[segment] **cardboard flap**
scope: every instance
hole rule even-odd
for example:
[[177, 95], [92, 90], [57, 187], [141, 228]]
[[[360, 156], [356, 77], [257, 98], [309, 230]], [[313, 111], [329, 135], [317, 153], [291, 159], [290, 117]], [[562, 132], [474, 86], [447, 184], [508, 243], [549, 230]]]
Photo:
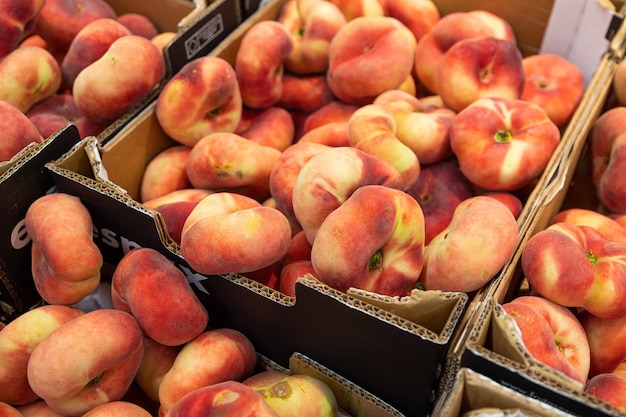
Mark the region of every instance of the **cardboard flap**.
[[462, 417], [539, 417], [536, 413], [525, 410], [518, 409], [514, 408], [510, 409], [502, 409], [490, 407], [487, 407], [479, 409], [473, 410], [463, 413]]
[[609, 50], [610, 42], [612, 38], [623, 19], [616, 14], [615, 6], [609, 0], [556, 0], [548, 24], [539, 53], [553, 53], [566, 58], [578, 66], [585, 76], [586, 82], [590, 80], [601, 60], [604, 53]]
[[324, 293], [342, 303], [364, 311], [394, 326], [405, 329], [425, 339], [444, 344], [448, 343], [465, 305], [463, 296], [457, 299], [452, 298], [438, 299], [446, 303], [454, 300], [456, 306], [461, 309], [457, 315], [452, 314], [454, 309], [448, 311], [444, 306], [436, 306], [437, 294], [431, 294], [435, 297], [427, 296], [424, 299], [430, 299], [428, 306], [437, 311], [446, 317], [438, 317], [449, 325], [443, 328], [437, 333], [419, 323], [423, 321], [427, 321], [429, 310], [425, 311], [427, 316], [421, 317], [421, 306], [417, 304], [418, 300], [407, 296], [406, 301], [399, 302], [394, 298], [352, 288], [345, 293], [334, 289], [320, 282], [308, 273], [304, 278], [298, 280], [319, 292]]
[[556, 383], [570, 391], [579, 392], [583, 390], [584, 386], [581, 382], [574, 380], [563, 373], [545, 365], [532, 357], [524, 345], [520, 331], [513, 318], [506, 314], [506, 313], [500, 304], [494, 303], [494, 307], [492, 319], [492, 340], [494, 352], [498, 353], [515, 360], [522, 357], [522, 361], [530, 372], [535, 374], [540, 379], [554, 380]]
[[490, 339], [489, 343], [494, 352], [520, 363], [527, 367], [531, 366], [531, 356], [524, 347], [520, 330], [513, 318], [506, 314], [503, 308], [498, 304], [494, 302], [492, 305], [491, 324]]
[[[362, 417], [401, 417], [404, 415], [382, 400], [327, 368], [321, 365], [305, 355], [299, 353], [295, 353], [290, 357], [289, 366], [292, 374], [300, 374], [312, 376], [319, 379], [329, 386], [334, 393], [338, 403], [341, 407], [351, 415]], [[344, 415], [342, 410], [340, 410], [340, 416]]]
[[365, 301], [398, 316], [420, 325], [440, 336], [450, 337], [449, 332], [454, 331], [454, 326], [449, 325], [456, 322], [463, 313], [469, 297], [466, 293], [453, 293], [438, 291], [426, 291], [414, 289], [409, 296], [401, 297], [390, 297], [350, 287], [348, 294]]
[[566, 417], [571, 415], [537, 399], [523, 394], [498, 383], [490, 378], [469, 368], [461, 368], [457, 374], [451, 389], [443, 396], [439, 400], [434, 414], [441, 417], [554, 417]]
[[90, 164], [93, 175], [95, 180], [107, 185], [122, 195], [128, 196], [128, 192], [123, 188], [112, 181], [109, 180], [108, 172], [101, 158], [101, 147], [99, 141], [94, 137], [89, 137], [84, 140], [84, 151]]

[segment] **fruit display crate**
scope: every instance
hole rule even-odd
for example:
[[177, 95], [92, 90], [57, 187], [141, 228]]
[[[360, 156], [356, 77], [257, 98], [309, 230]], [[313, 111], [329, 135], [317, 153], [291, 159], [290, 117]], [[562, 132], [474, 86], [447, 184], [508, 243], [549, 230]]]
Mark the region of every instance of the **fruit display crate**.
[[[163, 136], [154, 120], [147, 110], [115, 138], [102, 147], [93, 138], [84, 140], [58, 160], [47, 165], [59, 191], [79, 197], [92, 216], [96, 242], [108, 264], [114, 267], [130, 249], [141, 247], [155, 248], [165, 255], [183, 271], [209, 312], [212, 326], [235, 327], [250, 338], [260, 353], [284, 367], [295, 352], [306, 355], [387, 404], [404, 415], [419, 415], [430, 409], [448, 345], [469, 300], [465, 293], [415, 292], [412, 296], [401, 300], [358, 291], [347, 295], [310, 278], [300, 280], [296, 285], [296, 297], [289, 297], [252, 279], [236, 274], [208, 276], [197, 273], [189, 266], [167, 234], [161, 216], [137, 202], [127, 190], [136, 189], [144, 165], [134, 160], [151, 156], [150, 146], [169, 146], [169, 139]], [[109, 179], [122, 174], [121, 185], [101, 176], [105, 172]]]
[[[79, 196], [93, 216], [97, 242], [109, 263], [114, 266], [129, 249], [140, 246], [158, 248], [184, 270], [217, 324], [238, 328], [249, 335], [263, 354], [283, 365], [295, 351], [305, 354], [386, 402], [404, 415], [422, 415], [429, 412], [436, 394], [445, 357], [455, 331], [463, 325], [464, 312], [468, 308], [469, 296], [464, 293], [417, 292], [399, 304], [395, 300], [358, 291], [343, 294], [306, 278], [297, 284], [295, 300], [280, 294], [255, 281], [239, 275], [204, 276], [193, 271], [181, 256], [179, 250], [168, 237], [160, 216], [138, 203], [140, 179], [148, 161], [160, 151], [175, 144], [161, 129], [154, 113], [155, 102], [151, 102], [132, 121], [103, 143], [88, 140], [81, 143], [66, 155], [48, 166], [60, 191]], [[275, 18], [283, 1], [275, 1], [268, 4], [248, 19], [211, 53], [233, 63], [242, 36], [253, 22]], [[512, 22], [520, 34], [546, 30], [549, 5], [541, 9], [543, 20], [532, 18]], [[385, 352], [384, 358], [375, 366], [368, 365], [371, 358]], [[507, 13], [532, 14], [532, 10], [521, 10], [514, 8]], [[527, 41], [526, 48], [537, 51], [540, 45]], [[480, 3], [474, 6], [488, 8], [488, 3]], [[519, 224], [526, 218], [523, 213]]]
[[[527, 280], [522, 269], [522, 254], [529, 240], [554, 222], [555, 216], [565, 210], [577, 208], [605, 214], [609, 212], [599, 200], [591, 173], [589, 149], [589, 138], [599, 117], [609, 109], [619, 104], [613, 90], [613, 81], [619, 64], [624, 58], [624, 29], [623, 24], [616, 32], [607, 51], [592, 78], [580, 107], [581, 113], [568, 128], [572, 139], [561, 147], [558, 158], [548, 169], [550, 174], [545, 176], [543, 184], [532, 196], [534, 204], [525, 225], [518, 249], [510, 262], [486, 293], [483, 305], [468, 320], [468, 324], [450, 352], [448, 369], [453, 376], [461, 368], [468, 368], [517, 392], [551, 405], [569, 414], [577, 416], [604, 416], [625, 414], [614, 407], [585, 392], [579, 383], [574, 382], [562, 373], [554, 370], [532, 356], [517, 333], [516, 326], [502, 306], [520, 296], [537, 294]], [[588, 220], [577, 220], [571, 216], [571, 221], [582, 223]], [[445, 407], [443, 398], [438, 406]]]
[[[465, 329], [466, 311], [475, 311], [484, 299], [482, 291], [475, 295], [434, 291], [414, 291], [410, 296], [400, 300], [357, 290], [342, 293], [306, 277], [296, 284], [296, 297], [288, 297], [242, 275], [206, 276], [194, 271], [181, 256], [179, 249], [168, 236], [162, 217], [138, 201], [140, 180], [147, 164], [158, 152], [175, 144], [163, 131], [155, 117], [155, 100], [150, 100], [129, 120], [102, 138], [89, 138], [78, 143], [64, 155], [45, 165], [53, 178], [57, 191], [79, 196], [94, 218], [94, 239], [105, 257], [108, 268], [113, 268], [132, 248], [149, 247], [159, 250], [183, 271], [210, 313], [213, 325], [239, 328], [251, 338], [261, 353], [284, 367], [295, 353], [305, 355], [368, 395], [371, 402], [385, 404], [384, 413], [391, 415], [421, 416], [430, 414], [436, 397], [447, 353], [458, 331]], [[459, 3], [434, 1], [445, 14], [463, 7], [488, 9], [507, 17], [516, 29], [524, 52], [528, 55], [541, 49], [541, 38], [534, 35], [544, 33], [548, 27], [552, 2], [504, 2], [497, 5], [489, 1]], [[275, 19], [283, 0], [270, 2], [247, 19], [222, 42], [208, 53], [233, 62], [243, 33], [256, 21]], [[186, 46], [211, 32], [213, 21], [201, 14], [197, 21], [178, 35], [178, 42]], [[169, 62], [172, 74], [190, 57], [183, 54]], [[526, 203], [518, 224], [523, 226], [530, 217], [532, 204]], [[68, 128], [59, 134], [75, 144], [76, 131]], [[570, 142], [566, 133], [562, 143]]]

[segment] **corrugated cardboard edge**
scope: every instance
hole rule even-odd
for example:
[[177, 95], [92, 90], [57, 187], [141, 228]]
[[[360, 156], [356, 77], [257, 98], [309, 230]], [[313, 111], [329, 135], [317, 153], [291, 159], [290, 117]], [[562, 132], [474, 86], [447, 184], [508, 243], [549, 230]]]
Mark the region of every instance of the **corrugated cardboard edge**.
[[401, 417], [404, 415], [384, 401], [343, 377], [306, 356], [299, 353], [294, 353], [291, 357], [289, 362], [291, 373], [309, 375], [319, 379], [329, 386], [334, 393], [341, 408], [339, 416], [346, 416], [345, 411], [351, 415], [361, 417]]
[[490, 379], [468, 368], [461, 368], [452, 385], [448, 396], [438, 404], [434, 414], [439, 417], [457, 417], [472, 410], [485, 409], [485, 408], [501, 410], [518, 410], [517, 416], [565, 417], [570, 415], [535, 399], [525, 396]]
[[401, 297], [395, 297], [385, 296], [362, 290], [352, 288], [348, 290], [348, 294], [410, 321], [410, 322], [422, 325], [431, 332], [431, 340], [439, 340], [443, 343], [449, 341], [465, 310], [469, 297], [466, 293], [460, 293], [436, 291], [426, 291], [414, 289], [409, 296]]

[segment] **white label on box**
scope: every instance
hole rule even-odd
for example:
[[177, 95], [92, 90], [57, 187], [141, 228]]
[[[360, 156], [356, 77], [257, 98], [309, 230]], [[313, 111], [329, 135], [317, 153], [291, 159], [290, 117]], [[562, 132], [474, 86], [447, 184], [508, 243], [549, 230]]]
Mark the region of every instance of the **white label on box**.
[[554, 4], [539, 53], [552, 53], [568, 59], [579, 67], [584, 74], [586, 82], [590, 80], [601, 61], [604, 54], [609, 48], [610, 40], [605, 37], [615, 14], [614, 8], [611, 4], [601, 0], [556, 0]]

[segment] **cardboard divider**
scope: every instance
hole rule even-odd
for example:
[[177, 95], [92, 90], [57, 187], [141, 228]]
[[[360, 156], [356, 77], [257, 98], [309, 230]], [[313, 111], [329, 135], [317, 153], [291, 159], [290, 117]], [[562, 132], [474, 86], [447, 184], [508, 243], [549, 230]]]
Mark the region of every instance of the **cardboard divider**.
[[451, 391], [445, 402], [438, 402], [434, 415], [441, 417], [470, 417], [474, 416], [487, 417], [491, 416], [496, 417], [508, 416], [523, 417], [566, 417], [571, 415], [550, 404], [528, 395], [524, 395], [509, 388], [505, 384], [501, 384], [469, 368], [462, 368], [458, 373], [451, 387]]

